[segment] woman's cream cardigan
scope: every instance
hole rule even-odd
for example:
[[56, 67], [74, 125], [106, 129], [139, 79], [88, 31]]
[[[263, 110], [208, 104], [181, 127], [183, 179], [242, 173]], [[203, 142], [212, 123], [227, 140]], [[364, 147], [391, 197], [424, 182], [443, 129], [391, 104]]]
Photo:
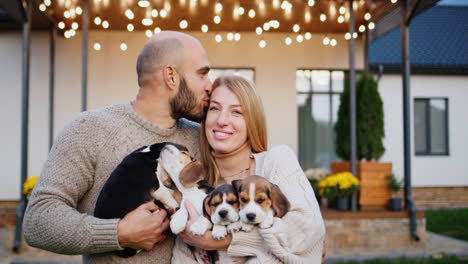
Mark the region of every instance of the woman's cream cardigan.
[[[233, 233], [233, 237], [227, 252], [230, 257], [246, 257], [249, 263], [299, 263], [318, 264], [322, 262], [322, 253], [325, 236], [325, 228], [322, 216], [312, 188], [301, 168], [294, 153], [289, 147], [282, 145], [265, 152], [254, 154], [256, 165], [256, 174], [264, 177], [273, 183], [278, 185], [291, 203], [291, 211], [281, 218], [276, 218], [272, 227], [265, 229], [256, 228], [250, 232], [241, 231]], [[177, 239], [173, 252], [172, 263], [197, 263], [192, 256], [190, 251], [181, 239]]]

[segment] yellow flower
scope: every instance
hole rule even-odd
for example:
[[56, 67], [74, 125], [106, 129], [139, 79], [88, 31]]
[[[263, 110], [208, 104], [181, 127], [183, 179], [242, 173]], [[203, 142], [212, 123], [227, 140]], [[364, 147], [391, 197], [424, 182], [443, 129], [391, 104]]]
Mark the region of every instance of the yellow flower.
[[23, 193], [28, 196], [32, 194], [33, 189], [37, 181], [38, 177], [39, 176], [33, 176], [28, 178], [23, 185]]

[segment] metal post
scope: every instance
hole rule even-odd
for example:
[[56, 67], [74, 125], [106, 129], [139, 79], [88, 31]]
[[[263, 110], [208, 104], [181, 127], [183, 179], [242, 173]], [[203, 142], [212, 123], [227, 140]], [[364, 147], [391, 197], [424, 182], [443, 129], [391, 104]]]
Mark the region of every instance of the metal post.
[[89, 17], [89, 4], [88, 0], [83, 0], [82, 26], [82, 109], [80, 110], [85, 111], [87, 108], [87, 95], [88, 63], [88, 39]]
[[416, 232], [416, 210], [413, 200], [412, 202], [411, 171], [411, 155], [412, 157], [411, 148], [411, 119], [410, 115], [411, 111], [410, 75], [409, 39], [409, 30], [407, 16], [407, 0], [401, 0], [401, 41], [402, 63], [402, 73], [403, 95], [403, 108], [404, 156], [404, 191], [405, 209], [408, 210], [410, 221], [410, 234], [414, 240], [419, 241], [419, 237]]
[[364, 69], [367, 73], [369, 70], [369, 63], [368, 59], [369, 45], [369, 34], [368, 30], [366, 30], [363, 35], [364, 49], [364, 56], [363, 60], [364, 64]]
[[49, 71], [49, 84], [50, 82], [49, 91], [49, 151], [52, 147], [53, 143], [54, 117], [54, 98], [55, 82], [54, 78], [55, 74], [55, 29], [54, 25], [51, 25], [51, 28], [49, 32], [50, 50], [49, 48], [50, 55], [49, 66], [50, 64]]
[[27, 203], [27, 198], [23, 191], [23, 185], [27, 177], [28, 161], [28, 146], [29, 124], [28, 125], [29, 117], [29, 87], [30, 49], [31, 41], [30, 36], [31, 28], [32, 6], [32, 0], [23, 0], [23, 6], [26, 10], [26, 17], [23, 22], [22, 51], [22, 105], [21, 138], [21, 165], [20, 172], [21, 180], [20, 185], [21, 201], [16, 214], [16, 223], [15, 238], [13, 247], [13, 251], [17, 252], [21, 244], [22, 223]]
[[[353, 6], [353, 0], [349, 0], [350, 19], [349, 20], [349, 31], [351, 35], [349, 46], [349, 57], [350, 91], [350, 141], [351, 145], [350, 148], [351, 152], [350, 159], [350, 168], [353, 175], [357, 176], [357, 147], [356, 124], [356, 83], [355, 60], [355, 40], [353, 34], [355, 31], [355, 18]], [[357, 196], [355, 193], [352, 198], [351, 207], [352, 212], [357, 210]]]

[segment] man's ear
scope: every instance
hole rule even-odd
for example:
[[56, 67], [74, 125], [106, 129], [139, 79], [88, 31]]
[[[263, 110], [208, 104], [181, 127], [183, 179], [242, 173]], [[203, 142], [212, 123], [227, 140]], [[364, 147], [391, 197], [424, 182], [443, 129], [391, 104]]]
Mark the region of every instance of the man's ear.
[[165, 65], [162, 70], [163, 78], [166, 85], [171, 90], [176, 90], [179, 85], [179, 75], [175, 68], [176, 67], [174, 67], [170, 65]]
[[188, 164], [184, 167], [180, 173], [179, 178], [180, 183], [184, 186], [184, 187], [189, 188], [198, 183], [199, 181], [204, 180], [205, 174], [205, 172], [203, 166], [200, 162], [196, 161], [195, 161]]
[[270, 194], [272, 203], [272, 207], [275, 213], [275, 216], [280, 218], [286, 214], [290, 209], [290, 205], [289, 201], [276, 184], [271, 184], [271, 189]]

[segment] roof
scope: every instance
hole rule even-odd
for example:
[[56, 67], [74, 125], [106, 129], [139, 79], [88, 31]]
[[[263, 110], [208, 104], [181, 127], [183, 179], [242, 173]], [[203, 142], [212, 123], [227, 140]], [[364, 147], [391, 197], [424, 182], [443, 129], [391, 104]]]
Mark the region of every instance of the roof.
[[[410, 46], [409, 50], [411, 67], [411, 72], [416, 73], [447, 74], [468, 74], [468, 31], [468, 6], [459, 6], [437, 5], [414, 18], [409, 27], [409, 34]], [[384, 67], [384, 72], [400, 72], [401, 64], [401, 51], [400, 28], [398, 27], [380, 38], [372, 42], [369, 47], [369, 63], [374, 70], [381, 63]]]

